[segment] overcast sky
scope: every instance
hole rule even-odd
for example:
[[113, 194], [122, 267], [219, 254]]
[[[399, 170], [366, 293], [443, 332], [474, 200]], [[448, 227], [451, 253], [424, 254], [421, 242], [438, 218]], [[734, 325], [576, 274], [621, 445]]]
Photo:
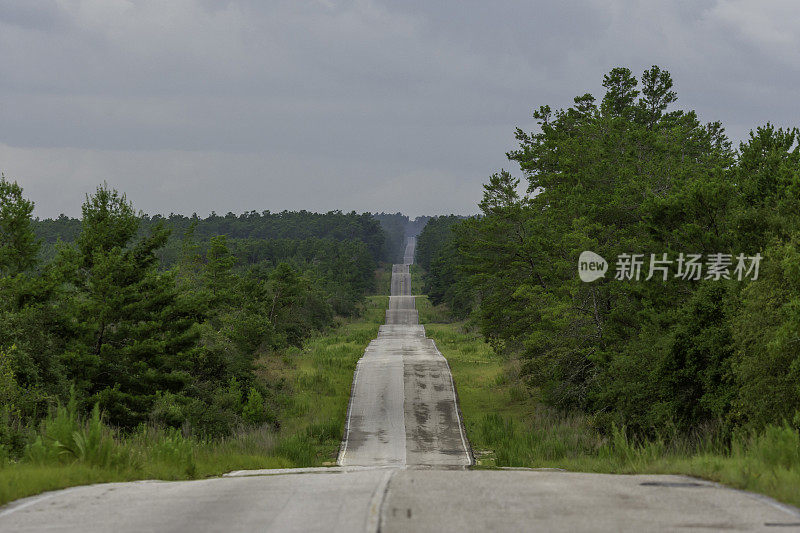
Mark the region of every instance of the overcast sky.
[[721, 120], [734, 140], [744, 139], [750, 129], [769, 121], [782, 126], [800, 126], [800, 3], [795, 0], [550, 1], [310, 0], [0, 0], [0, 170], [20, 183], [36, 205], [35, 216], [78, 215], [85, 194], [104, 181], [127, 194], [137, 208], [149, 213], [199, 214], [288, 209], [403, 212], [411, 215], [474, 212], [487, 176], [503, 167], [515, 171], [503, 154], [514, 147], [513, 128], [535, 129], [531, 111], [541, 105], [568, 106], [573, 96], [589, 91], [601, 97], [602, 75], [615, 66], [629, 66], [637, 76], [653, 63], [672, 72], [680, 109], [696, 109], [703, 121]]

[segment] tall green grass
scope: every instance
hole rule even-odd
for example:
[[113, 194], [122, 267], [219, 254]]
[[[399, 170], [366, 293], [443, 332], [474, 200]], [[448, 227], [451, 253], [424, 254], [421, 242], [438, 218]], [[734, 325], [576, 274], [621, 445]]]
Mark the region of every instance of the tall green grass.
[[[446, 323], [452, 322], [450, 315], [446, 307], [442, 305], [434, 306], [430, 301], [427, 296], [422, 295], [415, 297], [416, 308], [419, 315], [419, 321], [421, 324]], [[419, 290], [412, 281], [412, 291], [416, 292]]]
[[384, 321], [388, 300], [388, 296], [372, 296], [367, 298], [367, 305], [361, 318], [343, 324], [332, 333], [312, 339], [296, 358], [293, 370], [294, 378], [291, 394], [290, 404], [281, 422], [283, 431], [291, 436], [282, 445], [281, 450], [291, 457], [294, 466], [310, 466], [332, 464], [335, 459], [342, 437], [353, 375], [358, 360], [363, 354], [366, 347], [377, 335], [379, 327]]
[[426, 330], [450, 364], [457, 389], [468, 438], [475, 452], [479, 468], [509, 467], [559, 468], [575, 471], [634, 474], [685, 474], [720, 482], [733, 487], [761, 493], [794, 505], [800, 505], [800, 435], [794, 426], [768, 426], [763, 432], [736, 436], [732, 442], [723, 442], [702, 431], [693, 436], [666, 435], [652, 440], [638, 441], [629, 438], [623, 428], [616, 428], [608, 435], [600, 434], [588, 416], [559, 413], [541, 404], [531, 392], [516, 379], [515, 363], [494, 353], [476, 332], [468, 331], [463, 323], [451, 324], [427, 323]]
[[391, 283], [392, 265], [387, 263], [382, 263], [380, 268], [376, 270], [375, 274], [376, 288], [376, 294], [383, 295], [390, 295]]
[[144, 426], [130, 434], [121, 434], [103, 423], [100, 411], [96, 409], [87, 417], [81, 416], [74, 401], [59, 407], [36, 430], [32, 430], [22, 459], [12, 463], [0, 449], [0, 504], [45, 491], [92, 483], [146, 479], [179, 480], [210, 477], [234, 470], [315, 466], [333, 464], [342, 438], [353, 373], [358, 360], [384, 320], [388, 296], [368, 297], [362, 318], [343, 321], [333, 330], [309, 340], [303, 349], [265, 357], [259, 366], [273, 378], [287, 385], [276, 400], [281, 404], [278, 430], [268, 425], [255, 428], [241, 428], [228, 438], [205, 440], [185, 436], [178, 430]]

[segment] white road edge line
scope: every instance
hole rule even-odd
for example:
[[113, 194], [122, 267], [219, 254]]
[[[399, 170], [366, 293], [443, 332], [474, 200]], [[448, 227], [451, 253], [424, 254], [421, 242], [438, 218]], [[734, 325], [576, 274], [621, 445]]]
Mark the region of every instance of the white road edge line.
[[57, 494], [49, 494], [31, 498], [25, 502], [14, 506], [1, 512], [0, 513], [0, 517], [7, 516], [17, 511], [22, 510], [36, 504], [54, 497]]
[[354, 375], [350, 398], [348, 404], [347, 414], [344, 437], [341, 449], [336, 463], [340, 466], [344, 466], [343, 462], [346, 452], [349, 439], [353, 401], [355, 394], [357, 385], [358, 375], [360, 370], [361, 362], [369, 347], [368, 345], [364, 353], [357, 363]]
[[699, 478], [695, 478], [691, 476], [684, 476], [690, 479], [700, 479], [707, 482], [716, 487], [726, 490], [737, 492], [753, 499], [769, 505], [774, 508], [780, 510], [789, 515], [796, 518], [800, 518], [800, 509], [784, 503], [765, 495], [728, 486], [712, 481]]
[[456, 415], [458, 422], [459, 431], [464, 451], [467, 458], [467, 466], [471, 466], [473, 463], [472, 457], [469, 450], [463, 429], [463, 422], [461, 415], [452, 374], [452, 370], [447, 360], [441, 352], [432, 337], [431, 340], [436, 351], [442, 359], [444, 359], [446, 363], [451, 383], [451, 387], [453, 398]]
[[0, 511], [0, 518], [4, 517], [42, 502], [69, 492], [89, 486], [93, 486], [98, 484], [92, 484], [88, 485], [81, 485], [73, 487], [69, 487], [64, 489], [58, 489], [19, 500], [13, 501], [7, 504], [5, 509]]

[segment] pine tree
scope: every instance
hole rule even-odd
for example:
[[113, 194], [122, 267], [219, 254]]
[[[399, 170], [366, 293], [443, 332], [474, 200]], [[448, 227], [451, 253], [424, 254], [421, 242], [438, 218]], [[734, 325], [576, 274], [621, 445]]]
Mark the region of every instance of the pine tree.
[[125, 427], [131, 427], [146, 420], [158, 393], [182, 394], [191, 380], [190, 370], [197, 343], [198, 312], [181, 297], [172, 274], [157, 271], [156, 251], [167, 241], [168, 231], [156, 226], [149, 236], [133, 243], [139, 220], [126, 197], [103, 185], [83, 205], [83, 225], [78, 244], [80, 266], [73, 281], [79, 297], [75, 299], [79, 326], [78, 338], [66, 361], [75, 379], [86, 389], [88, 403], [98, 402], [112, 423]]

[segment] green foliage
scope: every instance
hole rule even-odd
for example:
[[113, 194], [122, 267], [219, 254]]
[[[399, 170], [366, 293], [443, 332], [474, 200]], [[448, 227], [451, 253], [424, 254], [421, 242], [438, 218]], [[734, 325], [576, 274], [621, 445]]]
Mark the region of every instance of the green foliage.
[[4, 175], [0, 174], [0, 275], [16, 275], [30, 268], [35, 264], [39, 248], [39, 244], [33, 230], [31, 219], [34, 203], [22, 197], [22, 188], [15, 182], [8, 182]]
[[191, 440], [186, 438], [177, 429], [170, 429], [161, 434], [152, 447], [152, 455], [154, 459], [170, 464], [176, 465], [185, 472], [186, 476], [190, 479], [196, 477], [197, 471], [197, 466], [195, 458], [195, 449], [197, 444]]
[[734, 447], [736, 453], [740, 455], [751, 455], [773, 471], [780, 469], [796, 469], [800, 463], [800, 435], [796, 427], [792, 427], [788, 423], [780, 426], [772, 425], [766, 426], [763, 432], [757, 433], [746, 439], [739, 440]]
[[[0, 270], [0, 504], [10, 499], [80, 483], [149, 478], [182, 479], [221, 474], [232, 469], [307, 466], [329, 461], [340, 440], [354, 366], [382, 320], [388, 298], [365, 297], [374, 288], [376, 259], [383, 246], [383, 232], [370, 215], [291, 213], [199, 218], [139, 216], [123, 195], [103, 185], [85, 200], [82, 220], [30, 221], [30, 206], [10, 184], [12, 203], [25, 209], [2, 211], [4, 228], [34, 226], [48, 243], [64, 240], [40, 255], [36, 270]], [[334, 313], [353, 316], [363, 313], [367, 322], [347, 323], [328, 336], [320, 335], [341, 323]], [[37, 254], [16, 244], [6, 257]], [[181, 230], [178, 239], [170, 238], [170, 227]], [[213, 234], [218, 229], [230, 230], [230, 236]]]
[[[21, 407], [23, 392], [17, 383], [12, 365], [10, 356], [8, 352], [0, 349], [0, 464], [4, 463], [11, 454], [17, 453], [21, 450], [23, 442], [23, 435], [20, 429], [22, 418], [22, 412]], [[17, 348], [12, 345], [11, 350]]]
[[187, 407], [189, 400], [183, 396], [166, 391], [156, 391], [152, 406], [149, 413], [149, 418], [151, 422], [160, 427], [170, 427], [174, 428], [182, 426], [187, 418]]
[[300, 465], [310, 465], [314, 463], [315, 459], [315, 451], [312, 440], [306, 435], [295, 435], [282, 441], [276, 450], [279, 455], [287, 457], [293, 464]]
[[[335, 313], [347, 316], [357, 313], [365, 295], [374, 290], [373, 274], [378, 260], [384, 259], [388, 230], [384, 231], [379, 223], [366, 215], [335, 212], [320, 214], [304, 212], [262, 213], [247, 213], [238, 217], [232, 214], [221, 217], [213, 214], [205, 219], [175, 215], [168, 217], [137, 215], [123, 197], [114, 191], [100, 191], [104, 196], [92, 217], [123, 234], [142, 239], [158, 231], [169, 230], [166, 241], [154, 251], [160, 269], [176, 269], [181, 276], [197, 275], [200, 266], [206, 265], [207, 286], [215, 296], [224, 288], [215, 284], [231, 283], [234, 275], [241, 275], [250, 268], [266, 271], [276, 268], [279, 263], [287, 263], [311, 279], [322, 292]], [[41, 257], [51, 259], [57, 255], [57, 242], [88, 241], [88, 236], [81, 237], [80, 222], [63, 216], [53, 220], [34, 221], [33, 226], [45, 245]], [[127, 226], [114, 218], [124, 211], [134, 216], [133, 223]], [[405, 228], [417, 224], [398, 214], [403, 220], [399, 240], [403, 239]], [[215, 279], [225, 271], [226, 279]], [[97, 236], [98, 241], [105, 237]]]
[[463, 319], [469, 312], [474, 296], [471, 286], [461, 274], [459, 270], [462, 266], [455, 243], [454, 227], [465, 218], [454, 215], [449, 216], [435, 217], [428, 221], [417, 240], [416, 254], [415, 261], [425, 272], [423, 276], [423, 290], [430, 298], [434, 305], [446, 304], [455, 316]]
[[251, 388], [248, 393], [247, 400], [242, 409], [242, 417], [245, 423], [256, 426], [270, 421], [274, 421], [274, 415], [269, 411], [261, 394], [257, 389]]
[[[70, 386], [75, 386], [76, 415], [87, 415], [97, 403], [109, 426], [134, 433], [143, 423], [177, 429], [200, 438], [224, 438], [246, 424], [276, 424], [282, 406], [274, 401], [280, 384], [256, 378], [256, 361], [304, 344], [309, 338], [334, 326], [334, 315], [355, 316], [362, 311], [365, 297], [374, 287], [376, 262], [383, 252], [385, 236], [380, 224], [367, 214], [289, 212], [199, 217], [148, 217], [136, 212], [124, 195], [104, 184], [85, 199], [80, 222], [65, 217], [42, 221], [31, 220], [32, 202], [23, 198], [21, 188], [2, 177], [0, 223], [3, 233], [0, 273], [0, 348], [4, 399], [0, 421], [0, 447], [14, 458], [22, 455], [25, 439], [56, 404], [68, 402]], [[76, 454], [91, 441], [71, 440], [72, 432], [58, 440]], [[44, 240], [47, 249], [37, 256], [38, 245], [33, 230]]]
[[[196, 348], [198, 311], [182, 299], [172, 273], [158, 272], [155, 251], [166, 243], [168, 232], [157, 226], [149, 236], [133, 241], [139, 221], [125, 197], [102, 186], [83, 205], [84, 224], [77, 242], [77, 268], [67, 279], [70, 290], [74, 292], [72, 315], [77, 321], [69, 351], [63, 359], [67, 375], [77, 383], [89, 404], [99, 402], [112, 424], [131, 428], [147, 420], [158, 391], [181, 394], [191, 380], [191, 361]], [[64, 262], [69, 263], [71, 258], [62, 256]]]
[[[519, 179], [504, 171], [489, 177], [480, 206], [483, 215], [462, 221], [434, 219], [420, 236], [420, 264], [426, 268], [426, 288], [434, 303], [447, 302], [455, 316], [469, 316], [495, 350], [519, 362], [520, 379], [545, 403], [560, 410], [585, 413], [608, 435], [618, 426], [637, 438], [677, 432], [686, 437], [705, 430], [729, 440], [737, 428], [759, 428], [789, 420], [800, 407], [797, 293], [798, 266], [797, 237], [800, 233], [800, 152], [797, 129], [757, 128], [735, 153], [719, 122], [702, 124], [693, 111], [669, 110], [677, 99], [670, 74], [655, 65], [643, 73], [640, 84], [627, 68], [614, 68], [603, 80], [605, 93], [598, 106], [590, 93], [576, 97], [572, 107], [554, 111], [546, 105], [533, 112], [540, 128], [531, 134], [517, 129], [518, 148], [507, 154], [518, 165], [528, 186], [522, 192]], [[667, 254], [674, 259], [680, 253], [762, 254], [762, 273], [758, 281], [613, 280], [614, 260], [620, 253]], [[576, 260], [583, 250], [592, 250], [611, 262], [611, 273], [592, 283], [581, 283], [576, 274]]]
[[82, 221], [81, 232], [76, 241], [86, 265], [92, 264], [96, 254], [108, 254], [116, 248], [125, 248], [136, 234], [139, 226], [139, 220], [131, 204], [124, 195], [104, 185], [97, 188], [94, 195], [87, 195], [86, 200], [82, 207]]
[[24, 456], [30, 462], [40, 464], [57, 462], [62, 463], [78, 462], [88, 465], [102, 467], [115, 467], [129, 463], [130, 458], [125, 450], [119, 448], [115, 445], [111, 431], [102, 423], [99, 406], [95, 405], [89, 417], [85, 419], [80, 415], [74, 389], [67, 405], [59, 405], [53, 415], [42, 421], [39, 434], [26, 446]]
[[796, 236], [787, 242], [774, 242], [765, 250], [763, 271], [758, 280], [742, 290], [739, 310], [732, 319], [733, 338], [736, 352], [733, 364], [733, 375], [737, 385], [734, 403], [734, 415], [739, 422], [758, 428], [770, 423], [789, 422], [800, 408], [800, 247]]
[[11, 357], [9, 352], [15, 350], [16, 346], [12, 346], [9, 351], [4, 350], [0, 350], [0, 404], [8, 415], [19, 412], [19, 404], [21, 392], [15, 378], [15, 374], [11, 364]]

